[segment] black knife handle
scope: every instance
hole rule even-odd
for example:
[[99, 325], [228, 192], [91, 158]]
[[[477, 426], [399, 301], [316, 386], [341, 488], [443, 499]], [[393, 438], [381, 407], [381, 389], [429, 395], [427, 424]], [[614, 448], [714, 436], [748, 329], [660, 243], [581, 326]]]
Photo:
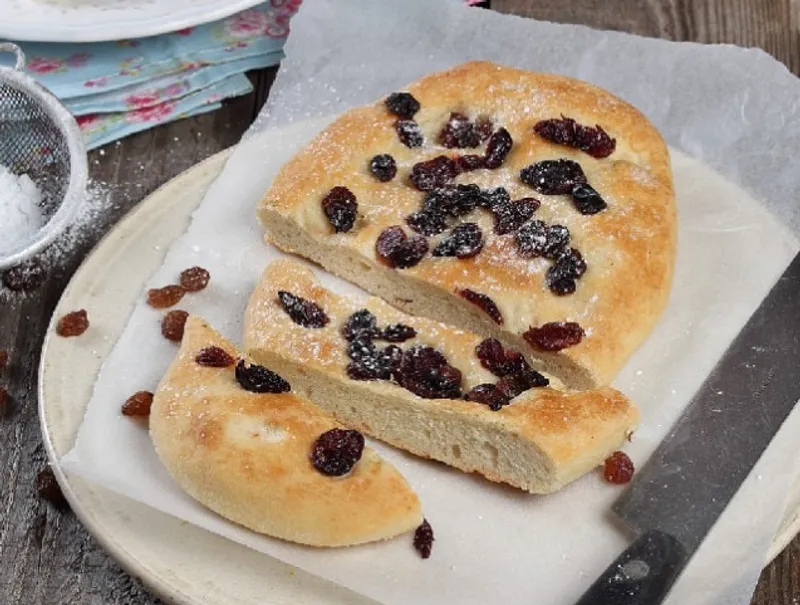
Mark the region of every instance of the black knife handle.
[[575, 605], [657, 605], [662, 602], [688, 561], [689, 555], [683, 546], [671, 535], [655, 530], [643, 534], [612, 563]]

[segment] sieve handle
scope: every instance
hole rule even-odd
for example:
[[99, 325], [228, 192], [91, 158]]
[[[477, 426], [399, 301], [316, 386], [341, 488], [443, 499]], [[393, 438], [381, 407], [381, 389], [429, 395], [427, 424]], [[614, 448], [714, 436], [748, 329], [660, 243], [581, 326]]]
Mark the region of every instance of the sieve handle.
[[24, 53], [20, 47], [15, 44], [10, 43], [6, 42], [0, 42], [0, 52], [7, 52], [12, 53], [16, 55], [16, 62], [13, 68], [19, 71], [23, 70], [26, 62]]

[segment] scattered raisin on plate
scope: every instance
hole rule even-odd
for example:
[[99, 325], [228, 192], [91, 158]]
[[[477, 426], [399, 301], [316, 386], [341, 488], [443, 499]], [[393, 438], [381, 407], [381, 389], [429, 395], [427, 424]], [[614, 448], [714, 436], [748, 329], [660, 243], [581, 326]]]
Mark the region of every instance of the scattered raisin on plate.
[[36, 479], [36, 489], [39, 496], [43, 499], [58, 507], [63, 507], [67, 505], [67, 501], [61, 489], [51, 468], [49, 466], [38, 473]]
[[554, 352], [579, 344], [585, 335], [583, 328], [578, 323], [572, 322], [548, 322], [539, 327], [532, 327], [523, 334], [523, 338], [533, 346], [538, 349], [543, 351]]
[[321, 473], [328, 476], [341, 476], [350, 472], [362, 456], [365, 443], [364, 436], [359, 432], [354, 430], [334, 428], [320, 435], [314, 443], [311, 456], [312, 465]]
[[161, 324], [161, 332], [165, 339], [175, 342], [180, 342], [183, 337], [185, 325], [189, 315], [185, 310], [171, 310], [164, 315]]
[[45, 269], [38, 261], [32, 260], [6, 270], [2, 275], [2, 283], [8, 289], [15, 292], [30, 292], [42, 285], [46, 277]]
[[588, 127], [580, 124], [573, 119], [563, 116], [559, 119], [548, 119], [539, 121], [533, 126], [536, 133], [546, 139], [558, 144], [570, 146], [579, 149], [596, 158], [605, 158], [615, 151], [616, 140], [611, 137], [598, 125], [594, 127]]
[[220, 347], [216, 346], [210, 346], [202, 349], [198, 352], [195, 358], [196, 363], [202, 366], [220, 368], [228, 367], [234, 364], [236, 361], [229, 353]]
[[503, 323], [503, 317], [496, 304], [489, 296], [469, 289], [463, 289], [459, 291], [459, 295], [466, 300], [481, 309], [497, 324], [502, 325]]
[[280, 303], [293, 322], [307, 328], [322, 328], [330, 322], [329, 318], [320, 305], [313, 301], [298, 296], [286, 291], [279, 291], [278, 296]]
[[389, 95], [385, 101], [385, 105], [392, 114], [404, 119], [411, 119], [420, 110], [420, 104], [411, 93], [404, 92], [397, 92]]
[[394, 158], [389, 154], [380, 154], [374, 156], [369, 163], [369, 169], [372, 175], [380, 182], [386, 182], [390, 181], [396, 176], [397, 168]]
[[628, 455], [620, 451], [615, 451], [604, 463], [604, 467], [603, 471], [604, 477], [609, 483], [618, 484], [626, 484], [631, 480], [634, 474], [635, 470], [634, 464]]
[[403, 119], [395, 121], [395, 129], [401, 142], [407, 147], [413, 148], [422, 146], [424, 142], [424, 137], [420, 127], [414, 120], [401, 120]]
[[145, 391], [138, 391], [127, 399], [123, 404], [121, 408], [122, 414], [128, 416], [145, 417], [150, 415], [151, 408], [154, 396], [153, 392]]
[[56, 332], [59, 336], [66, 337], [73, 337], [82, 335], [89, 328], [89, 321], [87, 311], [82, 309], [67, 314], [60, 318], [56, 326]]
[[417, 234], [409, 238], [400, 226], [390, 226], [380, 233], [376, 241], [376, 255], [390, 266], [402, 269], [412, 267], [419, 263], [429, 250], [427, 239]]
[[167, 308], [175, 305], [182, 299], [186, 292], [182, 286], [176, 285], [169, 285], [161, 288], [153, 289], [148, 290], [147, 297], [147, 302], [151, 307], [158, 308]]
[[179, 279], [180, 286], [187, 292], [195, 292], [200, 291], [207, 287], [210, 280], [210, 273], [205, 269], [196, 265], [181, 272]]
[[255, 393], [282, 393], [290, 391], [291, 387], [289, 383], [279, 375], [263, 366], [255, 364], [248, 364], [242, 359], [237, 364], [235, 370], [235, 376], [240, 386], [247, 391]]
[[538, 192], [547, 195], [561, 195], [570, 194], [576, 185], [587, 183], [587, 179], [579, 163], [567, 159], [559, 159], [555, 160], [544, 160], [525, 167], [520, 173], [521, 180]]
[[430, 557], [434, 540], [434, 536], [432, 528], [426, 518], [423, 522], [415, 531], [413, 543], [421, 558], [426, 559]]
[[351, 231], [356, 221], [358, 205], [356, 197], [348, 187], [336, 186], [331, 189], [325, 196], [322, 201], [323, 212], [336, 233]]

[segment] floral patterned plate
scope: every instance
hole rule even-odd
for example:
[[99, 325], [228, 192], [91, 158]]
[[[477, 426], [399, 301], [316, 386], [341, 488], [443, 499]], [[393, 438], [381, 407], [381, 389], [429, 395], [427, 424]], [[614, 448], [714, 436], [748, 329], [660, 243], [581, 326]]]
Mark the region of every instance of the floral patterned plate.
[[220, 19], [261, 3], [261, 0], [0, 0], [0, 37], [20, 41], [65, 42], [92, 42], [147, 37], [177, 30]]

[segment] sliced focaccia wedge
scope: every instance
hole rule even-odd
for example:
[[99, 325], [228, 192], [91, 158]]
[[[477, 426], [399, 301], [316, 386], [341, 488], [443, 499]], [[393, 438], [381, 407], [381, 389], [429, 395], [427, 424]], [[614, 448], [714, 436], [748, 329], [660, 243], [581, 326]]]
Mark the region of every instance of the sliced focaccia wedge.
[[155, 393], [150, 419], [150, 433], [159, 458], [183, 490], [205, 506], [228, 519], [260, 533], [303, 544], [315, 546], [346, 546], [387, 539], [418, 527], [422, 521], [420, 503], [411, 487], [395, 468], [365, 444], [359, 432], [344, 429], [330, 414], [288, 390], [290, 385], [277, 374], [242, 359], [234, 347], [197, 316], [188, 317], [180, 350]]
[[[671, 284], [676, 247], [676, 211], [668, 151], [659, 133], [639, 111], [611, 94], [590, 84], [549, 74], [531, 73], [476, 61], [433, 74], [373, 104], [347, 112], [331, 124], [282, 168], [258, 207], [269, 241], [282, 249], [304, 256], [411, 314], [424, 316], [502, 340], [507, 346], [535, 352], [552, 372], [577, 389], [608, 384], [651, 330], [666, 304]], [[571, 322], [578, 325], [569, 338], [550, 338], [537, 329], [552, 322]]]
[[603, 462], [628, 436], [637, 422], [637, 410], [624, 395], [608, 387], [586, 392], [568, 392], [532, 368], [522, 356], [497, 342], [429, 319], [409, 316], [374, 297], [362, 302], [338, 295], [322, 287], [309, 269], [291, 260], [272, 262], [252, 296], [246, 312], [244, 343], [249, 356], [286, 376], [297, 390], [333, 414], [343, 424], [415, 454], [538, 494], [555, 491]]

